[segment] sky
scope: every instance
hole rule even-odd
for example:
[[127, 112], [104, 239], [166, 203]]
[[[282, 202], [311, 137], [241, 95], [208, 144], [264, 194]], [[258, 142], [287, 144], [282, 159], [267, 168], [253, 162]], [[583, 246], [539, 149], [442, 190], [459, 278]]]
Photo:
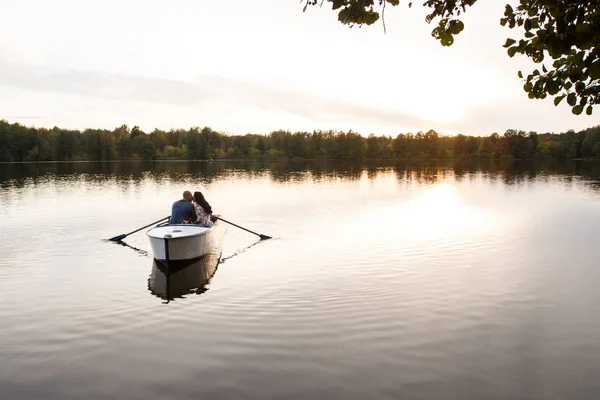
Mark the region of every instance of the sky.
[[330, 6], [304, 8], [299, 0], [227, 0], [118, 1], [110, 0], [0, 0], [0, 119], [38, 127], [89, 128], [113, 128], [121, 125], [138, 126], [143, 130], [204, 127], [231, 134], [268, 133], [274, 130], [308, 131], [329, 129], [391, 135], [434, 129], [441, 133], [483, 135], [514, 129], [542, 132], [563, 132], [570, 129], [579, 130], [599, 124], [599, 114], [574, 116], [565, 102], [556, 108], [551, 99], [529, 100], [516, 71], [531, 71], [534, 65], [523, 56], [509, 57], [502, 46], [508, 36], [517, 37], [517, 33], [499, 25], [506, 1], [480, 0], [463, 15], [465, 30], [455, 38], [454, 46], [444, 47], [430, 35], [434, 26], [424, 22], [428, 10], [417, 2], [409, 9], [405, 0], [397, 7], [387, 7], [385, 16], [386, 34], [380, 22], [370, 26], [349, 28], [339, 23]]

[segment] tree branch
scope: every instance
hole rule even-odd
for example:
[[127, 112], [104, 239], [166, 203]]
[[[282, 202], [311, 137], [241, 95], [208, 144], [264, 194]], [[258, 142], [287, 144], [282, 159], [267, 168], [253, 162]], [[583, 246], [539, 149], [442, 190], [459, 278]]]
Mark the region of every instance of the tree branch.
[[385, 17], [385, 8], [387, 0], [383, 0], [382, 18], [382, 21], [384, 30], [384, 34], [388, 33], [386, 32]]

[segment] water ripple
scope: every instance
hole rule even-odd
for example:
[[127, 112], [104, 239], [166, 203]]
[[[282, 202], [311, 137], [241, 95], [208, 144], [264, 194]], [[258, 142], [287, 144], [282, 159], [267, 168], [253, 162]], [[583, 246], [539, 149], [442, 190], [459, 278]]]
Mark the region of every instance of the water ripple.
[[[595, 239], [599, 236], [600, 199], [580, 183], [566, 184], [559, 179], [540, 179], [513, 186], [479, 171], [457, 179], [442, 169], [432, 181], [421, 181], [389, 168], [347, 180], [298, 172], [287, 181], [278, 181], [267, 172], [251, 174], [239, 169], [222, 171], [210, 177], [195, 173], [171, 176], [148, 169], [124, 179], [88, 173], [9, 182], [2, 194], [3, 257], [0, 261], [0, 289], [4, 297], [0, 310], [0, 393], [0, 397], [63, 399], [88, 397], [125, 398], [252, 398], [511, 399], [590, 399], [600, 392], [597, 333], [600, 329], [599, 254]], [[275, 237], [258, 243], [254, 235], [232, 228], [227, 234], [220, 263], [206, 281], [182, 282], [176, 299], [167, 302], [151, 284], [153, 269], [150, 246], [143, 232], [129, 236], [124, 246], [102, 240], [144, 225], [167, 213], [183, 186], [203, 186], [214, 206], [226, 211], [227, 219]], [[24, 201], [31, 187], [47, 202], [46, 219], [31, 221], [37, 205]]]

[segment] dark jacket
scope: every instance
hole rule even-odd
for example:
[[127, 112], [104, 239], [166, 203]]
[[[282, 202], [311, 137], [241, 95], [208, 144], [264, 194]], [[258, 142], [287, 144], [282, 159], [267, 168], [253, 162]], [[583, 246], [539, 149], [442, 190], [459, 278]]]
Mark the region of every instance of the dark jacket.
[[181, 224], [185, 220], [196, 221], [196, 215], [193, 203], [183, 199], [173, 202], [171, 216], [169, 224]]

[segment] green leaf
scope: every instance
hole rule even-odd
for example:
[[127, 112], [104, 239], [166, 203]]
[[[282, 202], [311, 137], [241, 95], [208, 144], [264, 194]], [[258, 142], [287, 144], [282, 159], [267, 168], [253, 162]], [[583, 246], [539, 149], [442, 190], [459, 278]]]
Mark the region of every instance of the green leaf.
[[522, 71], [518, 71], [518, 77], [522, 79], [523, 79], [523, 76]]
[[587, 72], [589, 76], [592, 80], [599, 80], [600, 78], [600, 60], [598, 60], [593, 63], [590, 66], [587, 71]]
[[553, 80], [552, 80], [548, 82], [546, 86], [546, 90], [548, 93], [549, 94], [554, 96], [555, 95], [560, 91], [560, 86], [558, 82]]
[[582, 50], [587, 50], [591, 48], [594, 44], [596, 38], [594, 34], [576, 34], [577, 41], [578, 43], [578, 47]]
[[546, 65], [542, 65], [542, 71], [545, 73], [549, 72], [548, 71], [545, 66]]
[[308, 0], [303, 9], [303, 12], [306, 12], [308, 5]]
[[577, 24], [575, 28], [575, 31], [578, 33], [587, 33], [592, 31], [592, 28], [590, 24], [588, 23], [584, 23], [580, 24]]
[[582, 74], [580, 70], [572, 69], [571, 69], [569, 74], [568, 77], [571, 82], [575, 83], [580, 81], [581, 79]]
[[589, 105], [586, 109], [586, 114], [588, 115], [592, 115], [593, 111], [593, 109], [592, 105]]
[[575, 93], [570, 93], [567, 97], [567, 101], [570, 106], [575, 106], [577, 99], [577, 98]]
[[562, 100], [567, 96], [565, 95], [560, 95], [562, 96], [557, 96], [554, 100], [554, 105], [557, 106], [559, 105]]
[[547, 37], [547, 31], [543, 29], [541, 29], [537, 31], [537, 36], [541, 39], [539, 40], [545, 41]]
[[464, 28], [464, 24], [462, 21], [458, 20], [452, 20], [450, 22], [448, 31], [452, 34], [455, 35], [459, 34]]
[[507, 38], [506, 43], [502, 46], [506, 48], [507, 48], [511, 46], [516, 43], [516, 40], [515, 40], [511, 38]]
[[517, 52], [518, 48], [517, 46], [513, 46], [508, 49], [507, 52], [509, 56], [509, 57], [513, 57]]
[[583, 111], [583, 106], [579, 105], [572, 107], [572, 113], [576, 115], [580, 115]]
[[447, 47], [452, 45], [454, 42], [453, 36], [450, 34], [449, 34], [442, 36], [440, 39], [442, 45]]
[[332, 9], [334, 10], [338, 9], [343, 6], [343, 1], [337, 0], [333, 0], [332, 3]]

